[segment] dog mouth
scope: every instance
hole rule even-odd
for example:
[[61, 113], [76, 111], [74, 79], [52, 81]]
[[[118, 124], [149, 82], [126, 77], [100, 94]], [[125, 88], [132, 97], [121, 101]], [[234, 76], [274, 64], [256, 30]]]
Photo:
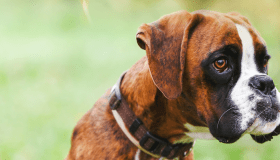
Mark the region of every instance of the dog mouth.
[[[260, 134], [250, 133], [250, 134], [253, 140], [257, 142], [258, 143], [263, 143], [267, 141], [271, 141], [273, 138], [273, 136], [277, 136], [280, 132], [280, 125], [277, 127], [275, 127], [277, 128], [272, 131], [273, 132]], [[257, 126], [256, 128], [258, 128]]]
[[274, 123], [268, 124], [264, 124], [264, 123], [261, 119], [257, 118], [254, 122], [255, 123], [251, 123], [250, 127], [247, 130], [240, 132], [237, 134], [229, 136], [224, 135], [222, 136], [215, 136], [215, 137], [218, 141], [222, 143], [229, 144], [233, 143], [240, 139], [243, 135], [248, 134], [250, 134], [253, 140], [254, 140], [258, 143], [263, 143], [267, 141], [272, 141], [270, 140], [274, 137], [271, 137], [277, 135], [280, 133], [280, 125], [277, 127], [279, 128], [277, 132], [275, 130], [276, 122]]
[[259, 143], [262, 143], [266, 141], [270, 141], [271, 140], [273, 135], [278, 134], [278, 132], [274, 132], [275, 128], [280, 124], [277, 123], [280, 123], [279, 116], [280, 112], [278, 108], [278, 107], [273, 106], [269, 107], [266, 106], [262, 103], [258, 103], [257, 106], [265, 107], [266, 109], [262, 108], [258, 108], [261, 112], [255, 114], [255, 118], [250, 120], [248, 123], [248, 127], [242, 129], [238, 127], [235, 127], [240, 125], [240, 121], [236, 120], [238, 121], [232, 122], [234, 121], [233, 119], [240, 119], [233, 114], [234, 112], [230, 114], [231, 119], [225, 120], [227, 121], [225, 122], [230, 122], [230, 120], [232, 120], [231, 123], [227, 123], [223, 123], [222, 128], [220, 128], [213, 132], [215, 134], [212, 134], [219, 142], [228, 144], [236, 142], [239, 139], [244, 135], [246, 134], [250, 134], [253, 139], [254, 140]]
[[280, 124], [274, 131], [268, 134], [260, 135], [256, 135], [250, 134], [253, 140], [254, 140], [258, 143], [263, 143], [267, 141], [271, 141], [273, 138], [273, 136], [276, 136], [280, 134]]
[[249, 126], [247, 129], [245, 133], [247, 133], [251, 135], [252, 139], [258, 143], [263, 143], [267, 141], [271, 141], [273, 138], [273, 136], [275, 136], [279, 134], [280, 132], [280, 127], [279, 122], [280, 124], [279, 116], [280, 112], [279, 107], [278, 107], [272, 106], [274, 107], [269, 107], [263, 110], [261, 113], [263, 113], [263, 116], [258, 116], [247, 125]]
[[[256, 119], [252, 126], [248, 128], [248, 131], [252, 138], [252, 139], [258, 143], [263, 143], [267, 141], [271, 141], [273, 138], [273, 136], [275, 136], [279, 135], [280, 131], [280, 124], [279, 126], [280, 121], [278, 117], [278, 120], [277, 120], [273, 122], [265, 123], [264, 125], [257, 121], [261, 121], [257, 119]], [[278, 109], [278, 113], [280, 112]]]

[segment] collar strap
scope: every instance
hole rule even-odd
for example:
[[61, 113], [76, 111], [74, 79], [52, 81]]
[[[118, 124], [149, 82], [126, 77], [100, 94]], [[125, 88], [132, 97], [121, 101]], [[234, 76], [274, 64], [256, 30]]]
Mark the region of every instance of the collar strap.
[[181, 155], [187, 156], [191, 151], [193, 146], [193, 142], [186, 144], [171, 144], [168, 140], [155, 135], [148, 131], [148, 130], [144, 125], [142, 121], [138, 118], [136, 116], [133, 111], [129, 108], [129, 104], [126, 101], [122, 96], [120, 90], [120, 85], [123, 78], [126, 72], [125, 72], [113, 87], [111, 91], [109, 103], [113, 114], [118, 124], [127, 137], [129, 138], [131, 142], [144, 152], [156, 158], [164, 157], [165, 158], [172, 159], [177, 157]]

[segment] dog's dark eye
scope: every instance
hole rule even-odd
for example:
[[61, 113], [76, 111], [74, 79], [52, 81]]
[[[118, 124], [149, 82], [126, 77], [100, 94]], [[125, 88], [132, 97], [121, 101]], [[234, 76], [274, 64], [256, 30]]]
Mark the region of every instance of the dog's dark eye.
[[224, 58], [220, 58], [216, 60], [215, 60], [213, 64], [213, 66], [216, 70], [220, 72], [220, 73], [223, 72], [228, 69], [228, 64], [226, 59]]
[[268, 63], [268, 59], [266, 57], [263, 62], [264, 69], [265, 68], [266, 68]]

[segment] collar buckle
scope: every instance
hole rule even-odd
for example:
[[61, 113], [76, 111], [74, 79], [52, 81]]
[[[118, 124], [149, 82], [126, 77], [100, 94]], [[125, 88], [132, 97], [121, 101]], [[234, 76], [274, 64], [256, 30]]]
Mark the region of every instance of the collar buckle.
[[[168, 142], [164, 139], [158, 137], [154, 135], [148, 131], [147, 131], [145, 135], [142, 138], [139, 143], [141, 147], [146, 148], [147, 148], [147, 149], [149, 152], [153, 152], [154, 153], [156, 149], [159, 145], [168, 145]], [[152, 145], [148, 145], [151, 147], [148, 148], [145, 146], [146, 142], [150, 139], [153, 141], [154, 141]]]

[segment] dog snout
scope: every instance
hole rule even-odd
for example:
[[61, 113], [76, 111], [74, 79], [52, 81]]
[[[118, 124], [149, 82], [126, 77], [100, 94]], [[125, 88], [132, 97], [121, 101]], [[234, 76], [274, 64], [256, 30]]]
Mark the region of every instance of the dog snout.
[[275, 95], [275, 89], [274, 91], [275, 86], [273, 81], [272, 78], [266, 75], [255, 75], [257, 76], [252, 77], [249, 82], [249, 86], [253, 89], [257, 91], [259, 93], [263, 95]]

